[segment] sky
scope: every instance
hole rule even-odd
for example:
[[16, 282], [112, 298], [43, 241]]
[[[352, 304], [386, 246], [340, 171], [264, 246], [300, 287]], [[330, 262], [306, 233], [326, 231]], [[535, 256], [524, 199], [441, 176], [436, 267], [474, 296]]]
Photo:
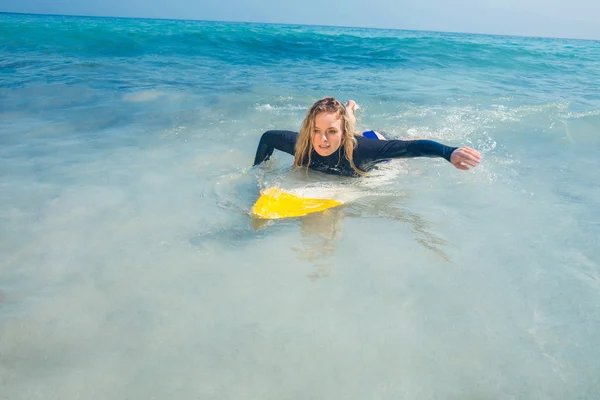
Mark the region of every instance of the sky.
[[600, 40], [600, 0], [392, 0], [354, 0], [334, 1], [312, 0], [292, 1], [276, 0], [51, 0], [0, 0], [0, 11], [26, 13], [183, 19], [301, 24], [383, 28], [530, 36], [594, 39]]

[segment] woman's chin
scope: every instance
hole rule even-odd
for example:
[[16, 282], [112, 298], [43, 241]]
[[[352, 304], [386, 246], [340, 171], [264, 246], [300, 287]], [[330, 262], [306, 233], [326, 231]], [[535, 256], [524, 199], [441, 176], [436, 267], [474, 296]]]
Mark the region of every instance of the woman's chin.
[[335, 151], [331, 149], [333, 148], [332, 147], [322, 148], [316, 147], [315, 150], [319, 155], [325, 157], [330, 155]]

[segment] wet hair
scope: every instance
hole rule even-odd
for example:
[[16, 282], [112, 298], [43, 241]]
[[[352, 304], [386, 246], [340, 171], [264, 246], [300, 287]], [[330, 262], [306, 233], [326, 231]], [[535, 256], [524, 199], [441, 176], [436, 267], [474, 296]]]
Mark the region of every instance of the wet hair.
[[335, 113], [337, 117], [342, 119], [342, 126], [343, 130], [340, 148], [343, 148], [344, 154], [350, 165], [357, 174], [362, 175], [366, 174], [357, 168], [353, 161], [353, 151], [357, 144], [355, 136], [359, 136], [354, 124], [348, 117], [346, 109], [342, 103], [333, 97], [326, 97], [315, 102], [307, 112], [304, 120], [301, 126], [295, 148], [294, 161], [294, 168], [306, 165], [307, 169], [311, 162], [311, 156], [314, 149], [312, 139], [317, 115], [321, 113]]

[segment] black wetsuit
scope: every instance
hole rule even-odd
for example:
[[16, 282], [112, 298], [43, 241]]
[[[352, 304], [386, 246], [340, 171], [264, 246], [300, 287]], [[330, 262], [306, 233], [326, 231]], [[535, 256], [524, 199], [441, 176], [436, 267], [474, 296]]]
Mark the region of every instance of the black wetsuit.
[[[431, 140], [376, 140], [357, 136], [357, 145], [353, 152], [353, 160], [357, 168], [365, 172], [370, 170], [377, 164], [391, 159], [400, 158], [423, 157], [442, 157], [449, 161], [452, 153], [456, 149]], [[257, 165], [269, 159], [275, 149], [294, 155], [298, 133], [290, 131], [272, 130], [264, 133], [260, 140], [253, 165]], [[344, 154], [342, 145], [338, 150], [332, 154], [324, 157], [313, 151], [309, 168], [326, 173], [347, 176], [359, 176], [351, 167]]]

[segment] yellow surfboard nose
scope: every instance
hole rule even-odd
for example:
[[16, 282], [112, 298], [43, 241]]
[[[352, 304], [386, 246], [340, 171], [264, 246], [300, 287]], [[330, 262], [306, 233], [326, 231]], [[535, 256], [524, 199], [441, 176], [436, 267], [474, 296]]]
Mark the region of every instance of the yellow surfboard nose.
[[254, 217], [264, 219], [275, 219], [304, 216], [308, 214], [325, 210], [334, 207], [344, 204], [341, 202], [330, 199], [306, 198], [287, 192], [277, 187], [273, 187], [262, 191], [261, 195], [252, 208], [251, 213]]

